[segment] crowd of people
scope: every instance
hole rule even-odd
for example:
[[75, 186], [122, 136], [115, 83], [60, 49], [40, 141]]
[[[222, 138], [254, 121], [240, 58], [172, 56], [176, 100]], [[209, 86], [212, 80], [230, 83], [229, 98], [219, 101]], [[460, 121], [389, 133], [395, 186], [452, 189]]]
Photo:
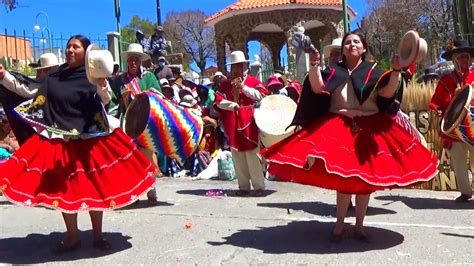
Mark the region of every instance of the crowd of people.
[[[431, 180], [437, 173], [438, 158], [421, 144], [414, 135], [393, 120], [393, 108], [404, 72], [396, 55], [392, 61], [392, 69], [384, 73], [376, 62], [366, 60], [368, 45], [363, 35], [349, 32], [323, 50], [328, 62], [323, 69], [322, 57], [317, 50], [310, 53], [310, 69], [302, 85], [278, 70], [263, 82], [248, 73], [249, 61], [241, 50], [230, 53], [229, 73], [216, 72], [209, 82], [202, 84], [182, 73], [182, 69], [167, 64], [162, 27], [157, 27], [150, 41], [138, 30], [136, 43], [132, 43], [122, 54], [128, 66], [109, 78], [91, 79], [87, 69], [88, 53], [95, 48], [85, 36], [75, 34], [67, 42], [65, 64], [59, 65], [50, 54], [41, 57], [37, 65], [37, 77], [33, 79], [9, 72], [0, 65], [0, 88], [21, 97], [17, 100], [5, 95], [2, 100], [11, 130], [2, 124], [0, 150], [5, 159], [0, 164], [0, 187], [9, 201], [28, 206], [42, 205], [61, 211], [68, 235], [55, 249], [60, 253], [72, 251], [82, 246], [77, 234], [77, 212], [89, 210], [94, 236], [94, 247], [107, 251], [111, 245], [102, 235], [102, 211], [130, 205], [145, 193], [150, 204], [156, 204], [158, 196], [154, 184], [157, 176], [195, 176], [208, 167], [220, 151], [230, 151], [238, 184], [235, 196], [265, 196], [265, 171], [281, 181], [295, 182], [337, 191], [337, 221], [331, 235], [333, 242], [341, 242], [345, 230], [344, 220], [351, 201], [351, 195], [355, 195], [356, 224], [353, 233], [358, 240], [369, 241], [363, 225], [371, 193], [378, 190], [411, 186]], [[124, 133], [134, 100], [144, 93], [151, 93], [167, 103], [198, 116], [203, 123], [202, 138], [187, 158], [180, 158], [168, 153], [137, 145], [136, 139]], [[296, 126], [295, 133], [286, 139], [268, 147], [262, 147], [254, 115], [254, 105], [271, 94], [285, 95], [298, 104], [292, 125]], [[474, 82], [474, 72], [471, 67], [474, 47], [460, 44], [445, 54], [447, 60], [453, 60], [456, 70], [441, 79], [430, 107], [441, 115], [460, 87]], [[453, 165], [463, 194], [455, 201], [466, 202], [473, 196], [467, 177], [467, 153], [473, 147], [463, 142], [449, 140], [459, 166]], [[152, 58], [151, 68], [143, 65]], [[19, 145], [12, 141], [16, 134]]]

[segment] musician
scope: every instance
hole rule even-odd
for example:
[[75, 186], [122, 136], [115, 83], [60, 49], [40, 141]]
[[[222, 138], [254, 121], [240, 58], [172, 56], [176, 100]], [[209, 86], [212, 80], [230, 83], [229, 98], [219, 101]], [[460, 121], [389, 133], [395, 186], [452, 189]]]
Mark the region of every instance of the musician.
[[[261, 151], [261, 154], [269, 164], [269, 172], [283, 180], [321, 187], [337, 191], [337, 220], [331, 235], [332, 241], [337, 242], [343, 240], [344, 228], [344, 221], [352, 194], [355, 194], [355, 209], [356, 219], [354, 235], [357, 240], [369, 241], [363, 225], [371, 192], [388, 188], [401, 187], [432, 179], [436, 175], [438, 161], [435, 155], [421, 145], [403, 128], [397, 125], [390, 116], [386, 114], [386, 108], [392, 101], [401, 77], [398, 57], [394, 57], [392, 70], [383, 74], [377, 64], [365, 62], [365, 55], [368, 47], [364, 36], [356, 33], [346, 33], [342, 40], [342, 61], [327, 71], [320, 71], [320, 55], [314, 48], [310, 55], [311, 68], [303, 84], [302, 95], [292, 124], [303, 128], [284, 140]], [[315, 100], [322, 95], [327, 95], [328, 108], [325, 112], [315, 113]]]
[[337, 39], [333, 39], [332, 43], [330, 45], [326, 45], [323, 49], [323, 53], [325, 58], [327, 58], [328, 62], [328, 68], [336, 65], [340, 62], [341, 58], [341, 49], [342, 39], [340, 38], [335, 38]]
[[[442, 76], [438, 82], [435, 92], [431, 100], [429, 107], [433, 110], [440, 116], [442, 116], [455, 96], [465, 84], [469, 84], [474, 85], [474, 70], [471, 66], [474, 53], [474, 47], [469, 45], [468, 40], [456, 40], [441, 57], [452, 61], [454, 65], [454, 70]], [[466, 202], [472, 198], [472, 191], [469, 179], [467, 160], [468, 152], [470, 155], [470, 162], [474, 164], [474, 150], [473, 146], [447, 136], [441, 132], [444, 147], [450, 149], [451, 153], [451, 164], [453, 168], [461, 195], [455, 199], [456, 202]]]
[[236, 196], [246, 196], [250, 194], [252, 184], [255, 196], [263, 196], [265, 187], [263, 173], [263, 169], [257, 154], [259, 150], [258, 141], [259, 141], [258, 130], [253, 117], [253, 105], [264, 97], [268, 92], [259, 79], [248, 74], [248, 61], [242, 51], [235, 51], [231, 53], [231, 78], [220, 83], [214, 104], [220, 115], [221, 122], [228, 139], [233, 159], [239, 186]]
[[[115, 117], [120, 119], [122, 124], [126, 110], [136, 94], [146, 91], [151, 90], [161, 93], [161, 88], [158, 81], [153, 73], [142, 70], [142, 63], [145, 61], [150, 59], [150, 56], [143, 51], [143, 47], [139, 44], [135, 43], [131, 43], [126, 51], [122, 52], [122, 56], [127, 60], [127, 72], [111, 78], [110, 82], [113, 93], [112, 102], [111, 106], [109, 106], [109, 110], [118, 104], [118, 109]], [[140, 149], [145, 155], [154, 165], [156, 169], [155, 176], [163, 176], [158, 166], [157, 157], [155, 153], [149, 150], [144, 149], [140, 147]], [[149, 204], [156, 204], [157, 202], [156, 190], [153, 187], [147, 194]]]

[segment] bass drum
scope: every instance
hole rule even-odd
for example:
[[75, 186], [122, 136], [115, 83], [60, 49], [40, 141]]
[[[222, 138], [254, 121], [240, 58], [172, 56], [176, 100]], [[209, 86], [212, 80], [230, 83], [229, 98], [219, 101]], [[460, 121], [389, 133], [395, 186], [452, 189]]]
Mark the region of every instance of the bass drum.
[[203, 128], [203, 123], [202, 118], [191, 109], [177, 105], [166, 99], [162, 95], [149, 91], [136, 95], [134, 100], [130, 104], [126, 112], [124, 129], [127, 134], [134, 139], [137, 145], [146, 149], [167, 155], [171, 158], [176, 160], [181, 164], [196, 151], [202, 138]]
[[256, 124], [259, 129], [260, 140], [265, 147], [268, 147], [282, 140], [291, 135], [295, 132], [295, 126], [288, 127], [292, 121], [298, 105], [289, 97], [281, 95], [271, 95], [265, 97], [258, 103], [256, 105], [254, 109], [254, 116]]
[[474, 145], [474, 102], [472, 98], [472, 86], [467, 83], [461, 90], [454, 98], [444, 114], [441, 124], [441, 131], [445, 134], [451, 137], [459, 140], [471, 145]]

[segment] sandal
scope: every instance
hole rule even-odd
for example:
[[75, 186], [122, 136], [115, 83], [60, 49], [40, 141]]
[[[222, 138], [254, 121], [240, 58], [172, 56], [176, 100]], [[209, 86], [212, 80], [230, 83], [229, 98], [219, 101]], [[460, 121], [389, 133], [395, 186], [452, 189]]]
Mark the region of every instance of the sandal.
[[111, 249], [111, 245], [105, 238], [101, 238], [93, 241], [93, 247], [102, 251], [106, 251]]
[[73, 245], [68, 246], [64, 240], [58, 242], [56, 247], [53, 251], [55, 252], [53, 253], [61, 254], [75, 251], [81, 247], [81, 240], [76, 241]]

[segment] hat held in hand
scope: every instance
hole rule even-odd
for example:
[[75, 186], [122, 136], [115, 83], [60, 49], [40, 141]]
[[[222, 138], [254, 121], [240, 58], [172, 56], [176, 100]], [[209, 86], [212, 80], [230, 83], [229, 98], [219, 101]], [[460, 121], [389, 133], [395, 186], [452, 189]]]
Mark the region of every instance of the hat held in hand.
[[420, 37], [419, 36], [418, 32], [411, 30], [406, 33], [401, 39], [398, 48], [399, 61], [402, 68], [406, 68], [411, 64], [420, 62], [424, 59], [427, 54], [427, 41]]
[[99, 78], [106, 78], [112, 76], [114, 66], [114, 62], [112, 54], [107, 50], [101, 50], [96, 44], [92, 44], [87, 48], [85, 57], [86, 65], [86, 74], [88, 79], [90, 83], [94, 84], [98, 84]]

